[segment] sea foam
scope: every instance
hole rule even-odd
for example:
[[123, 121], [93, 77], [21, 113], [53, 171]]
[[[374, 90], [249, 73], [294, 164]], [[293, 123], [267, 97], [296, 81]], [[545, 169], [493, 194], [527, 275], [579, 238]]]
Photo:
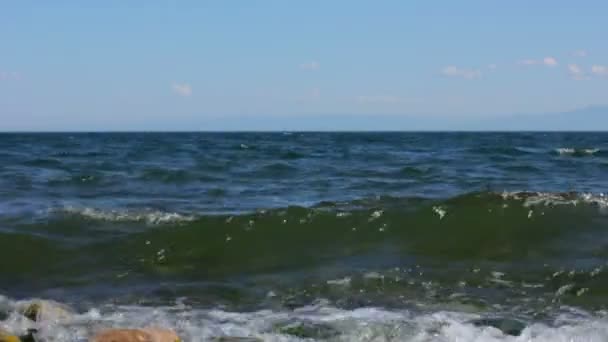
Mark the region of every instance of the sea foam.
[[74, 207], [68, 206], [57, 210], [65, 214], [79, 216], [87, 219], [120, 222], [144, 222], [148, 224], [165, 224], [194, 221], [196, 217], [192, 215], [186, 215], [173, 212], [167, 212], [156, 210], [122, 210], [114, 209], [108, 210], [86, 207]]
[[556, 148], [555, 152], [561, 155], [592, 155], [597, 153], [601, 150], [597, 148], [586, 148], [582, 149], [570, 148]]
[[[416, 313], [406, 310], [396, 311], [372, 307], [365, 307], [349, 310], [333, 307], [326, 301], [320, 300], [312, 305], [284, 311], [264, 310], [249, 312], [233, 312], [216, 309], [196, 309], [180, 303], [171, 306], [151, 307], [104, 304], [73, 317], [67, 321], [50, 320], [35, 323], [28, 322], [15, 311], [9, 313], [8, 318], [0, 322], [0, 326], [14, 333], [24, 333], [27, 329], [36, 328], [39, 332], [37, 336], [39, 341], [84, 341], [96, 331], [103, 328], [124, 327], [160, 326], [176, 330], [184, 340], [194, 342], [211, 341], [226, 337], [255, 338], [265, 341], [411, 341], [419, 342], [426, 341], [448, 342], [452, 341], [507, 342], [608, 341], [608, 321], [605, 317], [573, 312], [560, 315], [549, 322], [524, 324], [520, 331], [504, 331], [490, 324], [478, 324], [485, 321], [481, 314], [445, 311], [426, 313]], [[16, 306], [16, 302], [3, 299], [3, 309]]]

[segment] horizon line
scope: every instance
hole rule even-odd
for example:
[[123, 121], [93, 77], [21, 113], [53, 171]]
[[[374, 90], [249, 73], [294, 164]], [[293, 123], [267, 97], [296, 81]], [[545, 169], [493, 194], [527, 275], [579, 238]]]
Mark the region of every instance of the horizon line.
[[524, 129], [520, 130], [447, 130], [424, 129], [412, 130], [342, 130], [338, 129], [332, 130], [274, 130], [269, 130], [30, 130], [0, 131], [0, 134], [95, 134], [113, 134], [117, 133], [122, 134], [134, 133], [139, 134], [171, 134], [180, 133], [184, 134], [203, 133], [608, 133], [608, 129], [600, 130], [555, 130], [551, 129], [545, 130], [528, 130]]

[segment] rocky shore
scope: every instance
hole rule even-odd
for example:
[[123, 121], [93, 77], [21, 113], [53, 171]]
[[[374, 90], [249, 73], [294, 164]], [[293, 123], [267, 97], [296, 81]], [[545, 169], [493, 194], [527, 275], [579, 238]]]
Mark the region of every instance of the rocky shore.
[[[48, 341], [44, 336], [44, 329], [51, 325], [69, 322], [78, 313], [74, 309], [64, 304], [49, 300], [41, 300], [37, 299], [13, 303], [11, 307], [12, 312], [0, 312], [0, 342], [31, 342]], [[77, 341], [102, 342], [183, 342], [179, 335], [171, 329], [163, 327], [151, 326], [147, 327], [92, 327], [88, 336], [79, 337]], [[261, 342], [258, 338], [242, 337], [229, 337], [224, 336], [211, 339], [217, 342]], [[9, 320], [14, 324], [7, 324]], [[70, 337], [65, 341], [72, 341]]]
[[[74, 318], [78, 316], [78, 311], [69, 306], [52, 300], [37, 299], [22, 301], [9, 301], [4, 297], [0, 296], [0, 342], [82, 342], [86, 341], [91, 342], [182, 342], [186, 341], [177, 332], [170, 328], [155, 326], [138, 326], [128, 327], [122, 326], [118, 327], [95, 323], [86, 329], [86, 333], [69, 332], [64, 336], [56, 336], [50, 337], [46, 334], [46, 330], [53, 326], [64, 325], [69, 330], [74, 324], [78, 325]], [[261, 339], [251, 337], [219, 336], [208, 340], [214, 342], [262, 342]]]
[[[26, 321], [21, 325], [25, 328], [17, 332], [3, 328], [0, 321], [0, 342], [34, 342], [39, 341], [38, 334], [48, 323], [58, 323], [69, 320], [75, 313], [73, 309], [66, 305], [56, 302], [48, 300], [33, 300], [16, 304], [16, 310], [22, 317]], [[180, 338], [173, 330], [157, 327], [139, 327], [137, 328], [102, 328], [87, 339], [91, 342], [182, 342]]]

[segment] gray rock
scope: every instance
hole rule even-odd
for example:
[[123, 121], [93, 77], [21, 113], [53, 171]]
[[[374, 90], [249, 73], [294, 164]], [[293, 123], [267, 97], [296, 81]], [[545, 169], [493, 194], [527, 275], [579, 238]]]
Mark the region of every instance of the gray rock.
[[335, 337], [341, 334], [340, 332], [330, 326], [322, 324], [315, 324], [308, 322], [297, 322], [281, 327], [279, 330], [280, 333], [290, 335], [301, 338], [316, 339], [327, 339]]
[[212, 341], [217, 342], [265, 342], [261, 339], [252, 337], [235, 337], [225, 336], [223, 337], [218, 337], [212, 340]]
[[526, 324], [520, 321], [515, 319], [505, 318], [483, 318], [469, 322], [474, 325], [480, 327], [486, 326], [493, 327], [500, 330], [502, 332], [507, 335], [515, 336], [519, 336], [526, 327]]

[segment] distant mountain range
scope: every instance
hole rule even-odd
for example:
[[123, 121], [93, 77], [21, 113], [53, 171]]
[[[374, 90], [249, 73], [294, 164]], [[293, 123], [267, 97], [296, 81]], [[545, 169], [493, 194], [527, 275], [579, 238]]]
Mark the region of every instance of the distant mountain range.
[[[372, 115], [368, 114], [292, 115], [219, 116], [214, 118], [200, 116], [187, 123], [177, 119], [170, 122], [142, 118], [141, 122], [133, 121], [124, 127], [139, 127], [135, 129], [125, 129], [115, 123], [110, 129], [102, 125], [65, 127], [64, 131], [608, 131], [608, 106], [591, 106], [571, 111], [555, 113], [475, 116], [425, 115], [408, 114]], [[22, 129], [12, 127], [12, 131], [29, 131], [27, 127]], [[49, 131], [42, 129], [28, 128], [32, 131]], [[52, 131], [62, 131], [61, 127], [49, 130]]]
[[588, 107], [566, 112], [542, 114], [520, 114], [484, 120], [477, 120], [477, 122], [471, 122], [471, 129], [510, 130], [545, 131], [604, 131], [608, 130], [608, 106], [592, 106]]
[[519, 114], [487, 117], [489, 118], [472, 117], [464, 118], [452, 118], [445, 116], [397, 115], [315, 115], [289, 116], [224, 118], [208, 121], [200, 128], [201, 130], [256, 131], [399, 131], [604, 131], [608, 131], [608, 106], [592, 106], [567, 112], [539, 114]]

